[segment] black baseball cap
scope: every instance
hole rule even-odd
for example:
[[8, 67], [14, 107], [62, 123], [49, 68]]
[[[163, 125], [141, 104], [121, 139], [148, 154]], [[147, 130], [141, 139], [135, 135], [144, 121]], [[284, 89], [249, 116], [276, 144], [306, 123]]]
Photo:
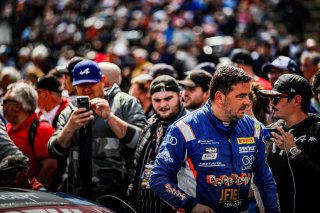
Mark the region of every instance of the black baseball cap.
[[65, 74], [69, 75], [71, 78], [71, 79], [73, 78], [73, 74], [72, 72], [73, 68], [77, 65], [76, 64], [84, 60], [84, 58], [78, 56], [74, 56], [76, 57], [71, 58], [67, 65], [65, 66], [57, 66], [56, 69], [58, 73]]
[[63, 92], [62, 91], [62, 87], [60, 81], [54, 76], [49, 75], [45, 75], [45, 76], [40, 77], [38, 81], [36, 82], [35, 87], [38, 89], [42, 89], [59, 93]]
[[180, 91], [178, 83], [172, 76], [166, 75], [161, 75], [156, 78], [151, 82], [150, 91], [151, 95], [157, 92], [164, 91], [169, 91], [178, 92]]
[[151, 66], [149, 74], [154, 78], [155, 78], [161, 75], [168, 75], [176, 78], [178, 76], [176, 71], [173, 66], [163, 63], [159, 63]]
[[195, 87], [199, 86], [203, 88], [204, 91], [207, 91], [209, 88], [210, 82], [212, 78], [212, 75], [206, 71], [202, 70], [191, 70], [188, 75], [184, 80], [180, 81], [179, 82], [180, 85], [194, 88]]
[[277, 96], [286, 94], [290, 97], [295, 97], [293, 96], [299, 95], [304, 99], [311, 99], [313, 95], [312, 90], [312, 88], [308, 81], [303, 77], [295, 74], [282, 74], [275, 83], [273, 89], [271, 90], [259, 90], [260, 93], [264, 96]]
[[252, 60], [253, 62], [250, 52], [244, 49], [238, 48], [237, 48], [233, 50], [230, 55], [230, 60], [235, 63], [239, 64], [248, 65], [252, 65]]

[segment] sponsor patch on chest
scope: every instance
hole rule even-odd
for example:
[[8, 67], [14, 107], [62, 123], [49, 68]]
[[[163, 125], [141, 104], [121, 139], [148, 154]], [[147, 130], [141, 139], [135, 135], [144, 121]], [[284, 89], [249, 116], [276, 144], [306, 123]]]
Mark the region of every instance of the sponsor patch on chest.
[[217, 159], [218, 153], [218, 148], [216, 147], [207, 147], [209, 148], [205, 148], [205, 153], [203, 154], [201, 159], [204, 160], [213, 160]]
[[238, 145], [239, 144], [254, 144], [255, 142], [254, 137], [248, 137], [246, 138], [237, 138]]
[[255, 151], [255, 146], [239, 146], [239, 153], [254, 153]]

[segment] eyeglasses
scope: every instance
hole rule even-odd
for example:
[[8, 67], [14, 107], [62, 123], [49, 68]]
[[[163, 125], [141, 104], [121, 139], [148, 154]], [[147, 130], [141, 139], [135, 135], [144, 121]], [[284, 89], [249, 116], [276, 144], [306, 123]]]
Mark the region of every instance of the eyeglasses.
[[271, 100], [275, 106], [276, 105], [277, 105], [280, 100], [280, 99], [285, 98], [289, 98], [289, 96], [273, 96], [272, 95]]
[[11, 102], [14, 103], [18, 103], [18, 101], [9, 99], [3, 99], [2, 102], [2, 106], [6, 105], [6, 104]]

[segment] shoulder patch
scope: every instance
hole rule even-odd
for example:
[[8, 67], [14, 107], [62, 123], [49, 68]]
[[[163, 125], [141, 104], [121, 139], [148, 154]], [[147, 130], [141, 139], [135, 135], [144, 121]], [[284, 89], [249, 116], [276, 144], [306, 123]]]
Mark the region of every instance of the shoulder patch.
[[258, 138], [259, 139], [260, 138], [261, 126], [260, 124], [255, 121], [254, 124], [254, 137]]
[[192, 129], [190, 125], [186, 123], [182, 120], [181, 120], [177, 122], [176, 125], [177, 126], [179, 130], [182, 134], [186, 142], [188, 142], [192, 140], [196, 139], [196, 138]]

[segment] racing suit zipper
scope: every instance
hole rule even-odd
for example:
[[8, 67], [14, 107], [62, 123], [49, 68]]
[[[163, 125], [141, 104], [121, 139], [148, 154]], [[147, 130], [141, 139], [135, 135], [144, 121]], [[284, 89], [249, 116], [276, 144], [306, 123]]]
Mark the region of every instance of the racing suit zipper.
[[227, 139], [230, 151], [230, 160], [232, 167], [232, 173], [235, 173], [234, 165], [233, 160], [234, 162], [233, 153], [232, 143], [231, 136], [231, 128], [229, 127], [227, 131]]

